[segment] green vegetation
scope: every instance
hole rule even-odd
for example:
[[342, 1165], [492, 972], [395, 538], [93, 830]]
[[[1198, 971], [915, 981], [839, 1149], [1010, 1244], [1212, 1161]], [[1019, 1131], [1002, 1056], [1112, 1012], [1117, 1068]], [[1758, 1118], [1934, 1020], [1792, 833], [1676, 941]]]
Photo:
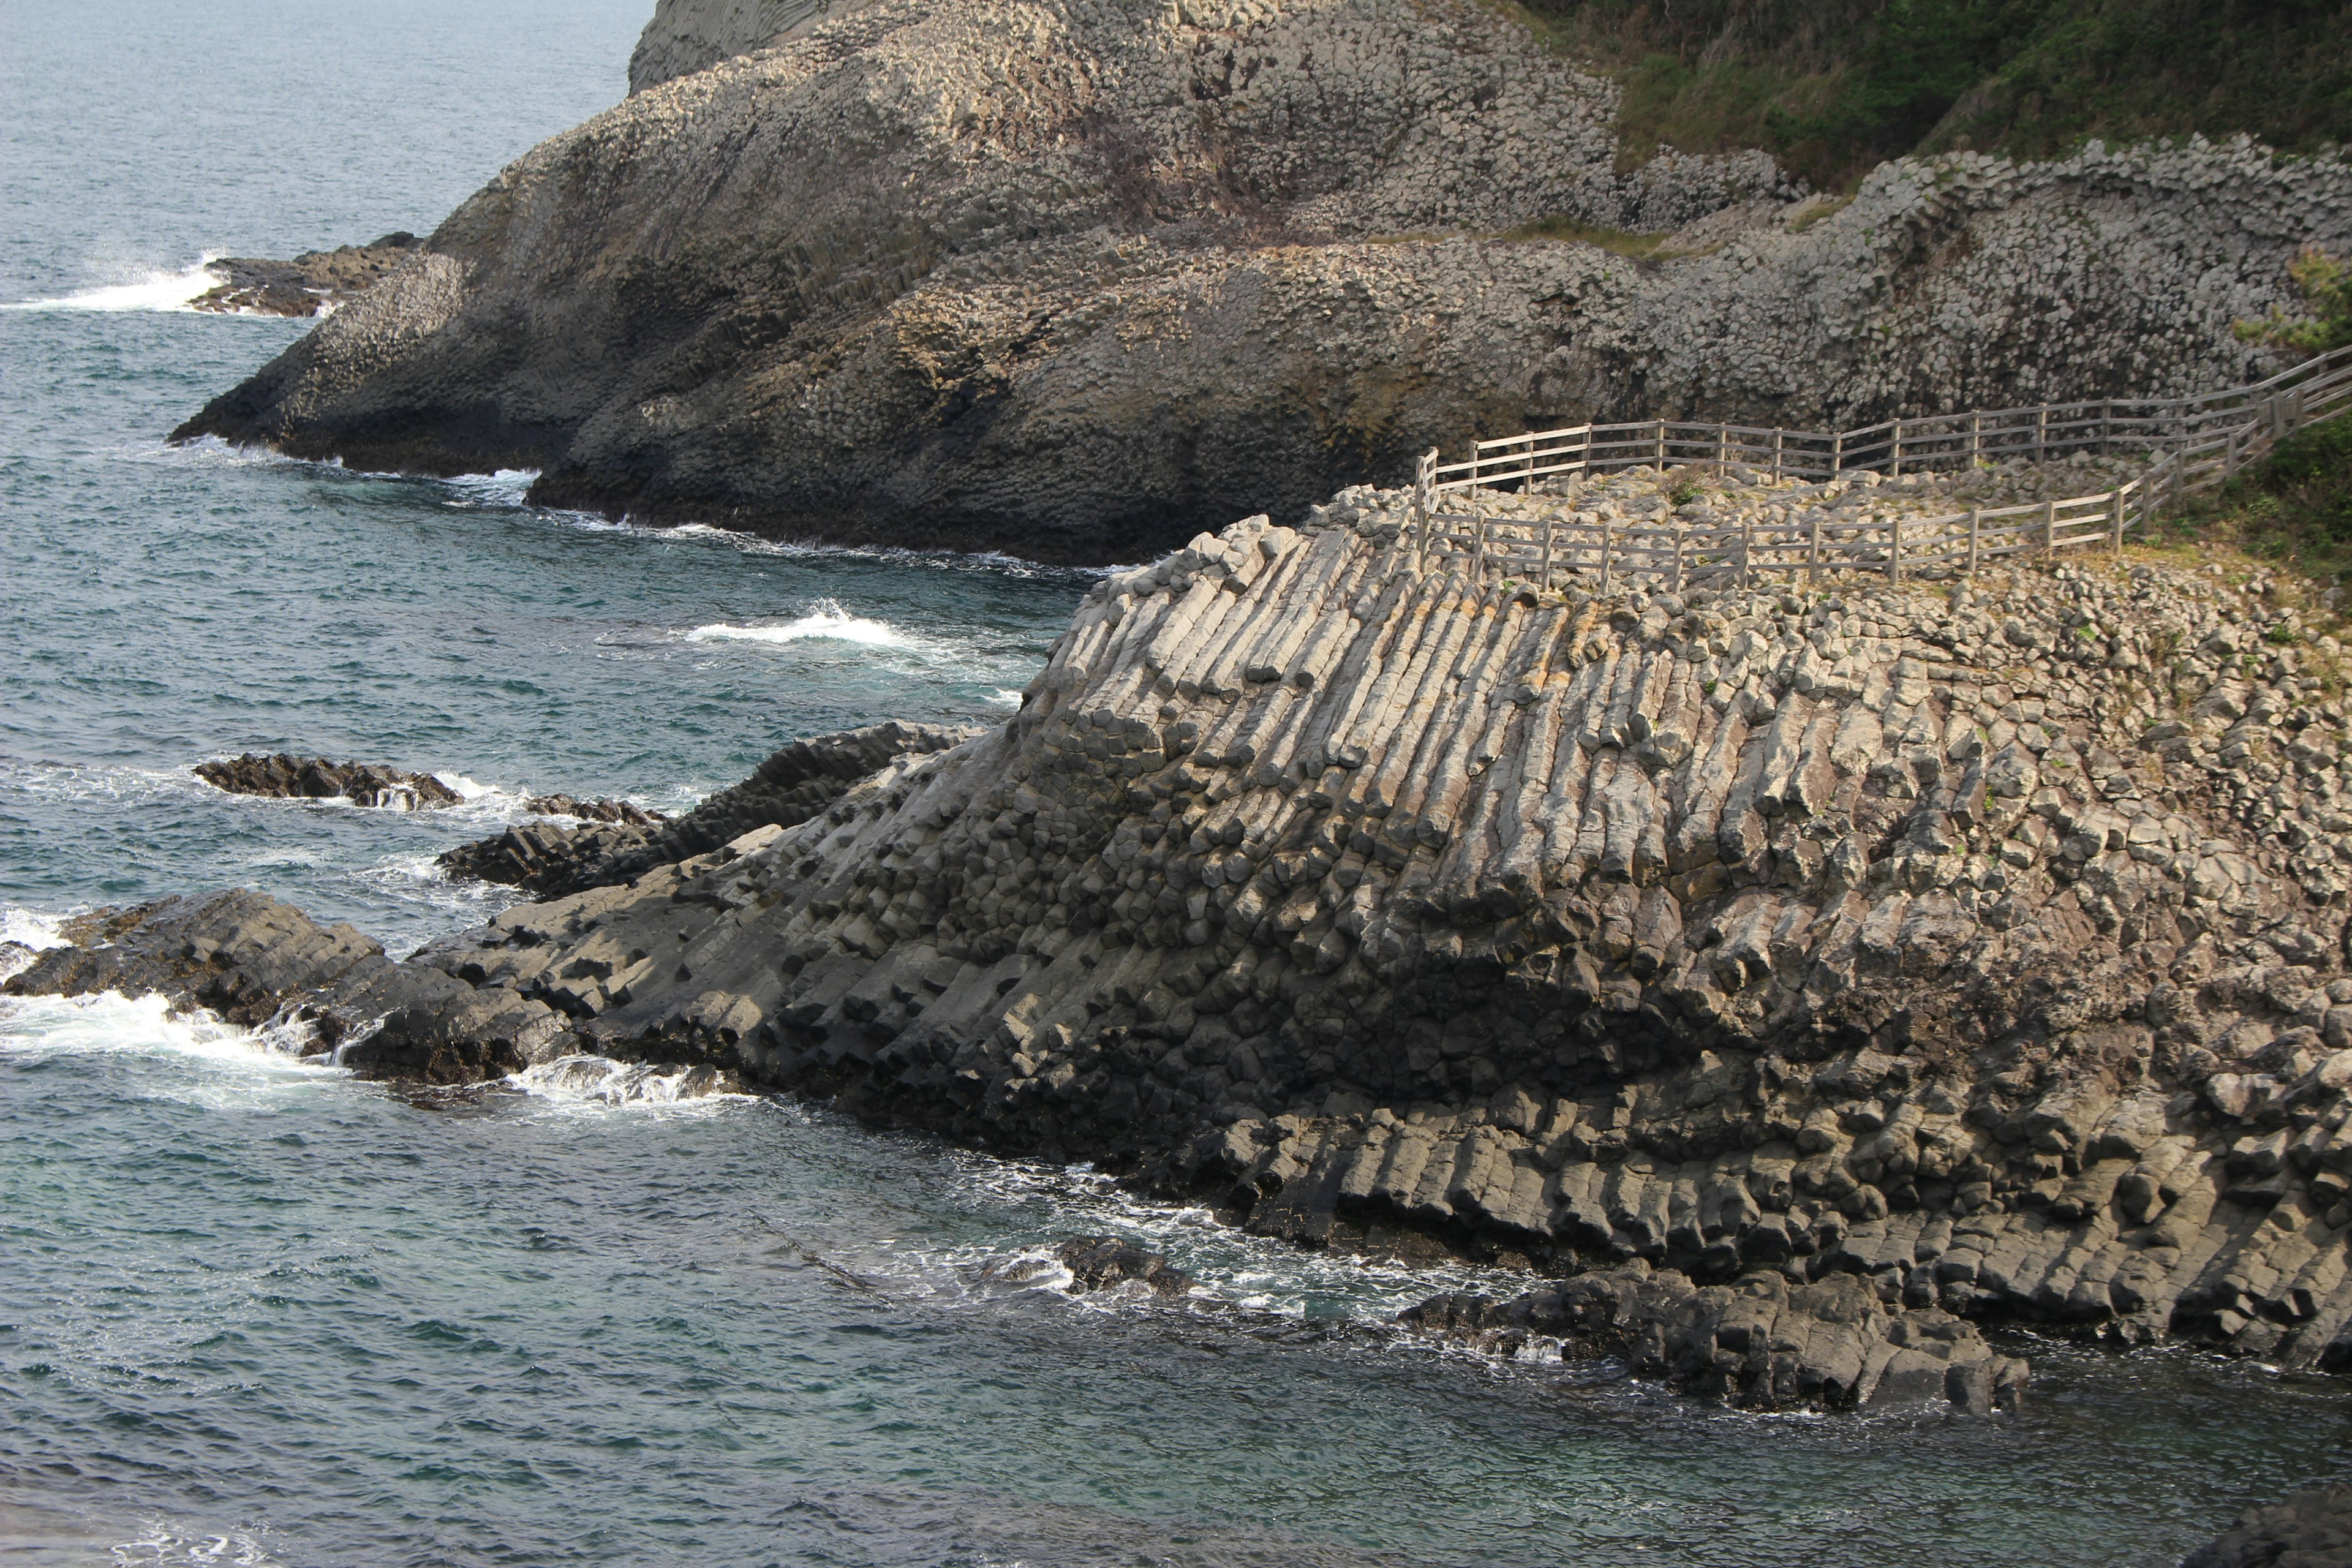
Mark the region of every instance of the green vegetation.
[[1621, 142], [1628, 162], [1644, 161], [1661, 142], [1694, 153], [1762, 146], [1820, 187], [1838, 188], [1888, 156], [1963, 148], [2047, 157], [2096, 135], [2119, 142], [2196, 132], [2217, 137], [2245, 131], [2288, 153], [2352, 142], [2352, 0], [1525, 0], [1517, 14], [1558, 51], [1602, 68], [1624, 85]]
[[2242, 339], [2317, 354], [2352, 343], [2352, 267], [2314, 247], [2305, 248], [2288, 268], [2290, 277], [2305, 298], [2310, 314], [2293, 318], [2276, 308], [2264, 319], [2235, 322], [2236, 334]]
[[2309, 427], [2287, 438], [2265, 459], [2213, 495], [2195, 500], [2161, 522], [2158, 538], [2162, 543], [2230, 546], [2254, 558], [2316, 579], [2340, 581], [2352, 576], [2352, 414]]
[[1501, 236], [1507, 240], [1557, 239], [1586, 243], [1633, 259], [1664, 259], [1660, 247], [1667, 236], [1654, 233], [1635, 233], [1601, 226], [1584, 224], [1557, 214], [1517, 227]]

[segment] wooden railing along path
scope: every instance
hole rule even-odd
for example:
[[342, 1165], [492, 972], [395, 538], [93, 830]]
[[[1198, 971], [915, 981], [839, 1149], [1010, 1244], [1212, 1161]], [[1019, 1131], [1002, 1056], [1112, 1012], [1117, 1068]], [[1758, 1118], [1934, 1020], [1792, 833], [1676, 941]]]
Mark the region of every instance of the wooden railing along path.
[[[1444, 464], [1433, 448], [1418, 464], [1412, 525], [1401, 543], [1420, 563], [1462, 556], [1475, 577], [1491, 572], [1549, 586], [1564, 573], [1597, 573], [1604, 590], [1626, 576], [1680, 587], [1750, 582], [1758, 575], [1870, 570], [1898, 581], [1907, 574], [1971, 573], [1998, 557], [2105, 543], [2119, 550], [2127, 532], [2143, 527], [2159, 506], [2224, 481], [2293, 430], [2352, 409], [2352, 347], [2315, 357], [2253, 386], [2177, 399], [2091, 401], [1889, 421], [1849, 432], [1825, 433], [1661, 420], [1547, 430], [1475, 443], [1469, 459]], [[1512, 516], [1475, 510], [1481, 491], [1530, 489], [1546, 478], [1654, 467], [1739, 465], [1774, 478], [1827, 480], [1867, 468], [1895, 477], [2018, 458], [2043, 460], [2076, 453], [2145, 452], [2148, 465], [2126, 484], [2094, 494], [1937, 516], [1872, 517], [1852, 521], [1748, 516], [1730, 525], [1674, 525], [1605, 518]]]

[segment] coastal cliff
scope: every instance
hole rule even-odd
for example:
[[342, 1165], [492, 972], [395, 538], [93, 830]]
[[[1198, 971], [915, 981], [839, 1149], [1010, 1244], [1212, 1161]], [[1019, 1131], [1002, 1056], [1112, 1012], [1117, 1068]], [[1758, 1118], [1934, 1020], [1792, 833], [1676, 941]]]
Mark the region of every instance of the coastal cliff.
[[2088, 150], [2061, 162], [2021, 165], [1968, 153], [1884, 165], [1846, 202], [1808, 195], [1761, 153], [1668, 153], [1620, 169], [1617, 86], [1557, 58], [1517, 23], [1470, 3], [1335, 0], [1256, 5], [893, 0], [810, 16], [761, 5], [665, 5], [639, 50], [644, 91], [516, 163], [450, 217], [401, 268], [178, 431], [398, 471], [536, 468], [538, 501], [803, 538], [1013, 551], [1051, 561], [1132, 561], [1180, 542], [1203, 521], [1264, 510], [1287, 523], [1346, 483], [1402, 478], [1418, 452], [1507, 428], [1664, 413], [1823, 427], [1897, 413], [2178, 391], [2251, 380], [2256, 354], [2230, 327], [2284, 300], [2284, 264], [2302, 244], [2352, 244], [2352, 170], [2335, 157], [2284, 161], [2251, 143]]
[[[1387, 1247], [1418, 1234], [1566, 1275], [1518, 1301], [1442, 1298], [1413, 1321], [1490, 1345], [1539, 1332], [1599, 1339], [1667, 1377], [1752, 1403], [1847, 1403], [1886, 1388], [1989, 1408], [2021, 1381], [1969, 1324], [2012, 1317], [2137, 1342], [2188, 1338], [2300, 1366], [2351, 1363], [2352, 977], [2345, 969], [2347, 716], [2327, 638], [2278, 586], [2105, 561], [1957, 584], [1666, 594], [1475, 579], [1402, 544], [1407, 494], [1356, 489], [1290, 530], [1255, 517], [1091, 592], [1011, 721], [988, 733], [898, 755], [814, 816], [500, 917], [404, 962], [252, 894], [180, 901], [95, 920], [7, 984], [11, 994], [150, 988], [298, 1032], [363, 1071], [458, 1082], [574, 1052], [692, 1063], [1003, 1150], [1105, 1160], [1150, 1187], [1205, 1195], [1251, 1229], [1311, 1245]], [[1643, 514], [1668, 504], [1934, 510], [1945, 479], [1830, 484], [1636, 473], [1516, 502]]]

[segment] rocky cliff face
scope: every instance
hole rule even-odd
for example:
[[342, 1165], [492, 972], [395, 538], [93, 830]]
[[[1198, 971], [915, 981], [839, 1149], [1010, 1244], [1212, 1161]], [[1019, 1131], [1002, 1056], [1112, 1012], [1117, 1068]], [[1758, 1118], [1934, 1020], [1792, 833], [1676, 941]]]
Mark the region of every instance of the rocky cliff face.
[[[1434, 1302], [1418, 1321], [1438, 1333], [1614, 1333], [1645, 1366], [1757, 1403], [1851, 1401], [1888, 1384], [1983, 1406], [2016, 1382], [1965, 1321], [2010, 1315], [2130, 1340], [2199, 1338], [2294, 1364], [2352, 1363], [2352, 975], [2346, 973], [2348, 715], [2330, 673], [2342, 651], [2268, 588], [2106, 562], [1947, 587], [1843, 579], [1832, 592], [1671, 595], [1465, 581], [1400, 547], [1401, 495], [1357, 490], [1292, 531], [1256, 518], [1097, 587], [1005, 726], [944, 749], [901, 755], [799, 826], [764, 826], [710, 853], [500, 917], [398, 965], [280, 907], [184, 903], [97, 922], [8, 984], [12, 991], [139, 986], [341, 1032], [378, 1071], [465, 1075], [572, 1049], [711, 1066], [1000, 1148], [1105, 1158], [1166, 1189], [1205, 1194], [1256, 1230], [1311, 1244], [1369, 1245], [1409, 1228], [1558, 1268], [1615, 1270], [1514, 1302]], [[1659, 476], [1625, 475], [1560, 500], [1638, 512], [1662, 504]], [[1799, 504], [1810, 488], [1733, 479], [1707, 505]], [[1936, 504], [1928, 483], [1864, 488], [1882, 510]]]
[[[2251, 146], [2105, 153], [2023, 168], [1971, 157], [1886, 166], [1851, 205], [1802, 201], [1764, 156], [1663, 157], [1629, 174], [1614, 167], [1615, 88], [1569, 68], [1485, 7], [1386, 0], [895, 0], [790, 24], [780, 42], [660, 83], [518, 162], [450, 218], [403, 269], [183, 428], [399, 470], [540, 468], [539, 500], [798, 536], [1012, 550], [1061, 560], [1137, 560], [1187, 537], [1203, 521], [1265, 508], [1288, 521], [1341, 484], [1402, 473], [1418, 450], [1535, 423], [1669, 412], [1816, 426], [1884, 414], [2229, 384], [2255, 368], [2228, 324], [2279, 300], [2295, 246], [2352, 241], [2352, 171], [2332, 159], [2284, 164]], [[788, 18], [752, 5], [665, 7], [642, 52], [646, 82]], [[1549, 216], [1680, 237], [1643, 262], [1571, 240], [1497, 237]]]

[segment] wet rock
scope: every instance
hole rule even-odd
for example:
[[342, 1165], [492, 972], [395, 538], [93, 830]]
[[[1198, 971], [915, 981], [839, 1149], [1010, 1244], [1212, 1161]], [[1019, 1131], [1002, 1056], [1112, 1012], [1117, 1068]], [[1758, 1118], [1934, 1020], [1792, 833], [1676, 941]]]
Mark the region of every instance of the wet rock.
[[2352, 1568], [2352, 1487], [2333, 1486], [2304, 1493], [2273, 1505], [2247, 1509], [2234, 1527], [2182, 1560], [2181, 1568]]
[[2018, 1408], [2027, 1379], [2026, 1363], [1994, 1352], [1970, 1324], [1932, 1306], [1909, 1310], [1886, 1306], [1859, 1277], [1836, 1272], [1812, 1283], [1794, 1283], [1779, 1272], [1752, 1273], [1723, 1285], [1700, 1286], [1678, 1272], [1635, 1266], [1576, 1275], [1503, 1301], [1477, 1294], [1440, 1295], [1399, 1315], [1410, 1328], [1508, 1356], [1540, 1337], [1622, 1359], [1636, 1375], [1660, 1378], [1691, 1392], [1755, 1408], [1947, 1404], [1978, 1415]]
[[546, 821], [519, 825], [503, 834], [446, 852], [437, 862], [454, 874], [519, 888], [544, 900], [631, 879], [654, 868], [711, 851], [761, 826], [796, 826], [826, 808], [847, 789], [898, 756], [936, 751], [971, 737], [971, 730], [894, 721], [792, 742], [770, 756], [748, 779], [714, 795], [675, 821], [620, 801], [578, 802], [568, 796], [540, 797], [529, 803], [530, 810], [583, 819], [573, 826]]
[[[2352, 979], [2342, 956], [2352, 902], [2352, 711], [2315, 671], [2341, 650], [2283, 587], [2082, 557], [1943, 584], [1853, 575], [1764, 588], [1489, 583], [1397, 545], [1409, 498], [1359, 488], [1297, 531], [1255, 517], [1092, 589], [1004, 725], [931, 750], [874, 742], [884, 762], [790, 826], [749, 796], [658, 830], [703, 851], [499, 915], [398, 965], [425, 1010], [383, 1033], [443, 1073], [521, 1048], [525, 1023], [612, 1058], [699, 1065], [992, 1148], [1107, 1162], [1149, 1189], [1211, 1204], [1255, 1233], [1330, 1248], [1441, 1245], [1556, 1278], [1543, 1321], [1624, 1337], [1658, 1375], [1740, 1399], [1928, 1397], [1997, 1404], [2005, 1373], [1965, 1324], [2005, 1320], [2127, 1344], [2187, 1340], [2298, 1368], [2352, 1369]], [[177, 984], [182, 946], [84, 926], [26, 973], [58, 987]], [[307, 924], [258, 933], [231, 968], [263, 1003], [301, 1007]], [[1654, 511], [1689, 479], [1652, 473], [1564, 485], [1522, 504]], [[1806, 1331], [1786, 1371], [1737, 1360], [1739, 1303], [1755, 1293]], [[1697, 487], [1714, 511], [1789, 506], [1803, 487], [1734, 475]], [[1886, 482], [1874, 505], [1942, 515], [1937, 485]], [[388, 1016], [331, 977], [325, 1018]], [[1492, 1302], [1460, 1309], [1468, 1333], [1512, 1328]], [[2020, 759], [2013, 795], [1978, 786], [2000, 758]], [[2224, 628], [2248, 633], [2226, 661], [2197, 651]], [[803, 762], [760, 784], [789, 795], [808, 781]]]
[[194, 769], [196, 776], [228, 793], [275, 798], [341, 798], [362, 806], [400, 810], [431, 809], [458, 804], [462, 796], [431, 774], [407, 773], [374, 764], [333, 763], [322, 758], [247, 753], [232, 759], [202, 763]]
[[1190, 1292], [1194, 1283], [1191, 1276], [1169, 1264], [1164, 1258], [1113, 1237], [1080, 1237], [1064, 1242], [1055, 1254], [1071, 1272], [1070, 1291], [1078, 1292], [1105, 1289], [1128, 1282], [1139, 1282], [1161, 1297], [1179, 1297]]
[[569, 1040], [562, 1016], [539, 1001], [477, 989], [430, 967], [396, 963], [347, 923], [321, 928], [297, 909], [248, 889], [199, 898], [173, 898], [130, 909], [97, 911], [66, 925], [67, 945], [45, 950], [0, 986], [7, 995], [162, 994], [178, 1010], [204, 1009], [235, 1025], [270, 1031], [288, 1049], [331, 1058], [362, 1076], [452, 1085], [496, 1078], [562, 1055]]
[[422, 243], [415, 235], [398, 231], [361, 246], [345, 245], [330, 251], [307, 251], [287, 261], [233, 257], [207, 264], [224, 281], [191, 301], [191, 308], [201, 311], [309, 317], [333, 310], [376, 284], [412, 255]]

